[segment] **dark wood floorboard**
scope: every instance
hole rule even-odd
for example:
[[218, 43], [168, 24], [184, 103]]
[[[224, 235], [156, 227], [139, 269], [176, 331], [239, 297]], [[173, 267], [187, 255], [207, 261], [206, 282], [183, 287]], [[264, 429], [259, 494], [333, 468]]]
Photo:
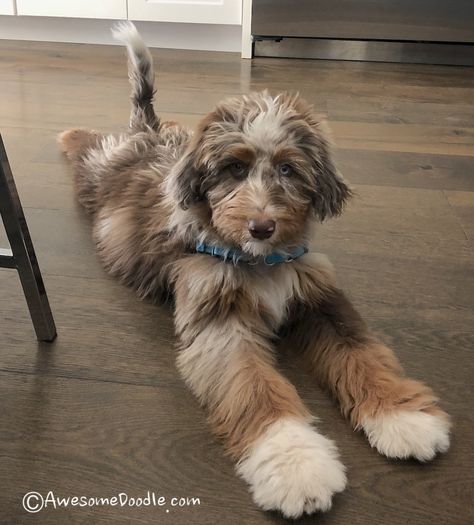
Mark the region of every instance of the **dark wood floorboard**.
[[[58, 327], [59, 338], [51, 345], [37, 343], [15, 272], [0, 270], [0, 325], [2, 345], [0, 356], [0, 523], [9, 524], [243, 524], [285, 523], [279, 515], [259, 511], [206, 425], [205, 415], [180, 379], [174, 365], [173, 330], [169, 307], [142, 302], [105, 274], [94, 253], [88, 221], [74, 203], [69, 170], [56, 150], [55, 135], [65, 128], [79, 126], [115, 131], [128, 125], [128, 88], [123, 50], [117, 47], [0, 41], [0, 125], [35, 244]], [[320, 430], [337, 441], [349, 476], [349, 488], [335, 499], [331, 513], [301, 519], [302, 524], [340, 525], [473, 524], [472, 494], [474, 486], [473, 356], [474, 116], [474, 69], [432, 66], [259, 59], [249, 63], [232, 54], [153, 49], [157, 72], [159, 113], [192, 126], [222, 98], [254, 89], [298, 90], [329, 118], [337, 145], [340, 168], [353, 185], [357, 195], [342, 218], [323, 225], [312, 249], [327, 254], [335, 265], [342, 285], [379, 336], [395, 348], [408, 373], [433, 385], [455, 422], [451, 451], [427, 465], [386, 460], [374, 452], [360, 434], [354, 433], [340, 416], [334, 402], [300, 371], [288, 348], [281, 350], [281, 366], [319, 421]], [[46, 494], [50, 489], [58, 495], [112, 496], [122, 491], [137, 497], [152, 489], [159, 495], [200, 497], [200, 506], [175, 509], [112, 507], [49, 509], [29, 515], [21, 507], [21, 497], [30, 490]]]

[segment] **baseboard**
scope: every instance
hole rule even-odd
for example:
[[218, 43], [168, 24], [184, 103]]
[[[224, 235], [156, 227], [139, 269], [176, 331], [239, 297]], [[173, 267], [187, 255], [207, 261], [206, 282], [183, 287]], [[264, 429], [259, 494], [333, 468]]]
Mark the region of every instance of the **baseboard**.
[[[10, 16], [0, 16], [0, 39], [79, 43], [106, 44], [117, 45], [111, 36], [110, 29], [114, 20], [83, 19], [40, 17]], [[135, 22], [137, 27], [150, 47], [184, 49], [235, 52], [241, 52], [242, 44], [242, 26], [217, 25], [209, 24], [187, 24], [156, 22]]]
[[297, 58], [337, 60], [389, 62], [467, 66], [474, 66], [474, 44], [447, 43], [397, 42], [393, 41], [325, 39], [313, 38], [292, 38], [262, 37], [254, 36], [254, 52], [256, 57]]

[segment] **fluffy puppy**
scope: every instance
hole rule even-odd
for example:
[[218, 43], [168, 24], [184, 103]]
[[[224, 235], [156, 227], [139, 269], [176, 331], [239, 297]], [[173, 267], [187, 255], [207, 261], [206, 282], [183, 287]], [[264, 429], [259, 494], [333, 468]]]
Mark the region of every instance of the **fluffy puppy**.
[[290, 337], [295, 352], [308, 364], [315, 378], [332, 392], [353, 427], [366, 433], [370, 444], [387, 457], [429, 460], [449, 447], [449, 421], [431, 390], [420, 382], [406, 378], [393, 352], [374, 337], [337, 285], [327, 260], [306, 250], [316, 223], [341, 213], [351, 192], [335, 166], [325, 125], [314, 115], [311, 107], [296, 95], [254, 93], [222, 102], [202, 120], [195, 133], [175, 123], [160, 121], [152, 106], [154, 76], [151, 56], [132, 23], [117, 27], [116, 36], [128, 46], [132, 107], [129, 132], [115, 136], [77, 129], [61, 133], [59, 143], [74, 167], [77, 198], [92, 217], [94, 239], [105, 268], [144, 297], [158, 298], [164, 291], [173, 293], [175, 301], [175, 323], [179, 344], [177, 365], [185, 381], [208, 411], [210, 424], [236, 462], [237, 472], [250, 486], [255, 502], [263, 509], [279, 509], [287, 518], [330, 509], [333, 495], [343, 490], [347, 480], [334, 443], [319, 433], [293, 385], [276, 369], [274, 347], [277, 337]]

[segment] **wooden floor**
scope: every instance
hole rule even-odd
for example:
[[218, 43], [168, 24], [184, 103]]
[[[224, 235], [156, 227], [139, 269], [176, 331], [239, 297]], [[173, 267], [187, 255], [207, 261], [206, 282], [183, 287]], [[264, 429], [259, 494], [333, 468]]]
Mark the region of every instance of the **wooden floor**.
[[[45, 279], [60, 335], [53, 345], [37, 344], [15, 271], [0, 270], [0, 325], [2, 346], [0, 356], [0, 524], [256, 524], [285, 523], [278, 514], [260, 512], [207, 428], [205, 415], [175, 372], [172, 323], [169, 308], [143, 303], [104, 273], [93, 250], [88, 222], [74, 203], [69, 172], [56, 150], [55, 133], [71, 126], [86, 126], [101, 130], [122, 129], [128, 122], [128, 88], [123, 50], [117, 47], [0, 41], [0, 124]], [[156, 50], [158, 107], [162, 115], [193, 125], [221, 98], [255, 89], [298, 90], [329, 118], [337, 144], [340, 168], [358, 193], [344, 217], [326, 224], [313, 248], [328, 254], [337, 268], [340, 281], [381, 338], [395, 347], [408, 373], [431, 384], [455, 420], [451, 451], [428, 465], [386, 460], [371, 449], [362, 435], [352, 432], [330, 399], [284, 356], [281, 365], [313, 412], [320, 418], [319, 428], [338, 443], [350, 479], [348, 490], [336, 497], [330, 514], [303, 518], [300, 523], [349, 525], [398, 524], [426, 525], [473, 524], [473, 358], [474, 114], [474, 69], [430, 66], [263, 59], [243, 62], [234, 54]], [[29, 490], [61, 497], [84, 496], [110, 497], [122, 492], [136, 498], [149, 490], [167, 497], [199, 497], [200, 506], [178, 508], [78, 507], [27, 514], [20, 503]]]

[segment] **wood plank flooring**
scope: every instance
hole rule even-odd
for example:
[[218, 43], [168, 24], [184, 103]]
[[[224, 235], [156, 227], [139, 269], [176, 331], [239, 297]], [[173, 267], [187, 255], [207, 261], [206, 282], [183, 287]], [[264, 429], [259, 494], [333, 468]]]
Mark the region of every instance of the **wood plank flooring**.
[[[0, 270], [0, 523], [7, 524], [265, 524], [286, 522], [279, 514], [259, 511], [206, 426], [205, 415], [175, 371], [172, 322], [169, 308], [142, 302], [104, 273], [95, 255], [87, 220], [74, 203], [69, 172], [57, 151], [54, 135], [65, 128], [80, 126], [115, 131], [128, 123], [128, 87], [123, 49], [117, 47], [0, 41], [0, 125], [32, 234], [58, 328], [58, 339], [53, 345], [37, 344], [15, 271]], [[192, 126], [223, 97], [255, 89], [298, 90], [328, 117], [337, 143], [339, 166], [358, 194], [344, 216], [323, 226], [312, 249], [327, 253], [337, 268], [339, 280], [381, 339], [394, 346], [408, 373], [432, 385], [455, 421], [451, 451], [427, 465], [387, 460], [373, 452], [362, 435], [352, 432], [331, 399], [306, 377], [289, 357], [291, 349], [282, 350], [281, 366], [319, 421], [320, 430], [336, 440], [348, 470], [349, 488], [336, 498], [329, 514], [303, 518], [300, 523], [328, 525], [466, 525], [474, 523], [472, 493], [474, 486], [473, 356], [474, 116], [474, 69], [432, 66], [265, 59], [242, 61], [234, 54], [153, 49], [156, 64], [159, 113]], [[59, 496], [142, 496], [149, 490], [168, 497], [199, 497], [199, 507], [119, 507], [49, 508], [32, 515], [22, 509], [21, 497], [30, 490], [46, 495], [50, 490]]]

